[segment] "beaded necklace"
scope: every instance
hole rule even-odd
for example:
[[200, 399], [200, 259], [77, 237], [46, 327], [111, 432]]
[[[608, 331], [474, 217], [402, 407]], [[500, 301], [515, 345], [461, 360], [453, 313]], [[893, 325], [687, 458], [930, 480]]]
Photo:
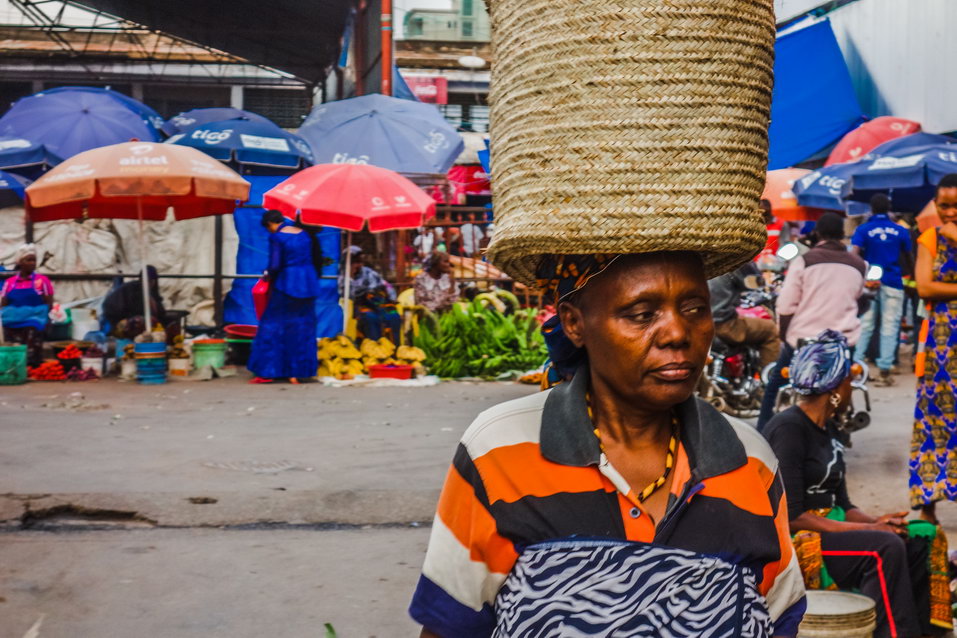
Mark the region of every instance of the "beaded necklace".
[[[661, 476], [644, 488], [637, 497], [638, 502], [643, 502], [664, 485], [674, 465], [678, 441], [677, 432], [678, 424], [676, 416], [672, 415], [672, 434], [670, 440], [665, 462], [665, 468]], [[598, 441], [601, 452], [606, 453], [599, 429], [595, 423], [592, 407], [590, 391], [586, 393], [586, 404], [589, 418], [595, 427], [593, 431]]]

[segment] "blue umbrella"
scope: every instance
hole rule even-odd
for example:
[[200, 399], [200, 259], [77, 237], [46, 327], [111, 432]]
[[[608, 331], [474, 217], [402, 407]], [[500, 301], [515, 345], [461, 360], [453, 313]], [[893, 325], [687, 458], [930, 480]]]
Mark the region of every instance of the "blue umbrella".
[[[872, 164], [884, 157], [898, 157], [911, 155], [932, 145], [943, 146], [957, 142], [955, 138], [921, 132], [891, 140], [876, 147], [867, 155], [857, 161], [827, 166], [809, 174], [794, 184], [794, 192], [800, 205], [844, 211], [850, 215], [866, 213], [868, 208], [865, 204], [875, 192], [885, 192], [894, 186], [874, 186]], [[922, 177], [911, 174], [909, 178], [911, 182], [923, 187], [923, 190], [908, 192], [894, 191], [893, 203], [896, 211], [921, 210], [930, 197], [926, 197], [927, 189]], [[883, 184], [887, 184], [887, 178], [896, 173], [886, 167], [897, 166], [907, 172], [899, 160], [885, 160], [877, 165], [882, 168], [876, 174]], [[897, 188], [905, 186], [901, 182]], [[917, 204], [923, 198], [923, 203]]]
[[845, 200], [850, 190], [850, 176], [855, 167], [867, 158], [854, 162], [835, 164], [817, 170], [796, 181], [793, 186], [793, 191], [797, 198], [798, 204], [802, 206], [844, 211], [847, 209]]
[[21, 206], [24, 200], [24, 189], [31, 181], [21, 176], [0, 170], [0, 208], [11, 206]]
[[21, 137], [42, 144], [61, 158], [66, 159], [83, 151], [136, 139], [153, 142], [158, 141], [157, 131], [150, 126], [136, 113], [119, 101], [106, 94], [88, 91], [65, 91], [43, 92], [18, 100], [0, 120], [0, 135]]
[[157, 131], [160, 131], [164, 121], [162, 117], [153, 109], [147, 105], [137, 100], [122, 93], [106, 88], [74, 86], [66, 86], [50, 89], [46, 89], [42, 92], [48, 94], [62, 92], [86, 92], [108, 96], [122, 104], [132, 111], [136, 113], [150, 126]]
[[0, 136], [0, 168], [34, 179], [50, 168], [60, 163], [62, 159], [50, 151], [42, 144], [38, 144], [26, 139], [15, 137], [6, 137]]
[[346, 163], [369, 164], [402, 173], [446, 173], [464, 149], [464, 140], [444, 119], [438, 109], [433, 105], [374, 94], [319, 105], [313, 110], [299, 129], [299, 133], [311, 146], [317, 163]]
[[240, 118], [197, 125], [168, 139], [167, 143], [194, 147], [223, 162], [234, 162], [239, 164], [285, 168], [300, 168], [313, 163], [311, 150], [308, 144], [298, 136], [285, 131], [267, 120], [253, 120]]
[[893, 210], [900, 211], [920, 212], [933, 197], [936, 186], [945, 175], [957, 172], [957, 144], [936, 144], [903, 149], [895, 153], [868, 158], [857, 164], [851, 172], [852, 188], [849, 194], [850, 199], [867, 202], [874, 193], [885, 192], [891, 197]]
[[195, 126], [208, 123], [241, 118], [245, 118], [252, 121], [262, 121], [273, 124], [268, 118], [252, 112], [230, 107], [220, 108], [200, 108], [183, 112], [171, 118], [162, 125], [162, 131], [171, 136], [181, 133]]

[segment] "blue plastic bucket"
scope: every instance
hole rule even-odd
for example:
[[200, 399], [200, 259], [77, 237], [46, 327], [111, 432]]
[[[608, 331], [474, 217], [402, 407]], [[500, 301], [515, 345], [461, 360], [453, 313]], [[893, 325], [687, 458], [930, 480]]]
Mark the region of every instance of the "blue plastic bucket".
[[166, 343], [137, 343], [134, 347], [137, 369], [137, 381], [141, 384], [162, 384], [167, 382]]

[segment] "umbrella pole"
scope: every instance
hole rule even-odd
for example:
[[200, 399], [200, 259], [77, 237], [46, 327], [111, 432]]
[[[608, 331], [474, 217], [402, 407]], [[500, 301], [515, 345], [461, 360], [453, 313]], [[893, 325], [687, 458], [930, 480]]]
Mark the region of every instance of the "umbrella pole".
[[139, 229], [139, 237], [141, 245], [141, 285], [143, 296], [145, 329], [148, 334], [152, 332], [150, 294], [150, 283], [148, 278], [147, 261], [147, 247], [145, 238], [144, 223], [141, 197], [137, 197], [137, 206]]
[[345, 266], [344, 277], [343, 300], [343, 334], [346, 334], [349, 325], [350, 315], [349, 311], [350, 307], [351, 269], [351, 238], [352, 234], [349, 230], [347, 233]]

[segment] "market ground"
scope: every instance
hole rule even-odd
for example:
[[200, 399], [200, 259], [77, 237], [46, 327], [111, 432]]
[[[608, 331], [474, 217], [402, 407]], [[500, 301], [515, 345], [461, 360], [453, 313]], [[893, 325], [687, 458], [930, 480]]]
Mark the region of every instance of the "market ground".
[[[0, 638], [21, 638], [39, 622], [38, 638], [163, 638], [224, 637], [325, 638], [324, 622], [333, 624], [340, 638], [386, 638], [417, 635], [404, 612], [418, 575], [436, 497], [457, 440], [474, 416], [485, 407], [535, 391], [516, 384], [448, 383], [426, 388], [329, 388], [316, 385], [250, 386], [240, 378], [152, 387], [108, 381], [81, 384], [37, 383], [0, 390]], [[857, 504], [877, 512], [907, 509], [906, 468], [913, 394], [910, 381], [898, 376], [901, 386], [874, 391], [874, 424], [856, 436], [848, 456], [850, 493]], [[946, 505], [940, 511], [949, 533], [957, 535], [957, 507]]]

